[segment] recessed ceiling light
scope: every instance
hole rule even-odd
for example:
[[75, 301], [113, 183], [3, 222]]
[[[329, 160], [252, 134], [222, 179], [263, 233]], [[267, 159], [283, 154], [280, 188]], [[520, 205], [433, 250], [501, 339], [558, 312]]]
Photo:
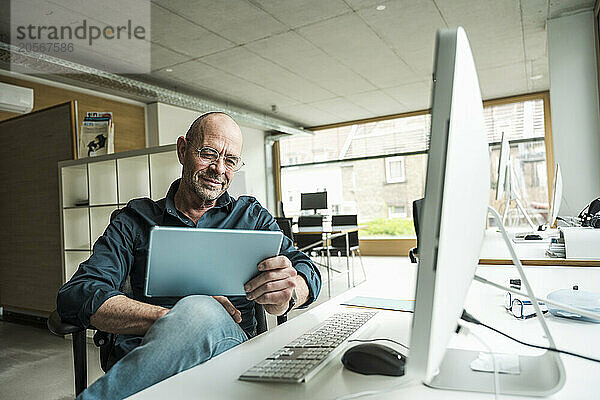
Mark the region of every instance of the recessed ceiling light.
[[532, 76], [531, 75], [530, 80], [538, 80], [543, 78], [543, 75], [541, 74], [537, 74], [537, 75]]
[[165, 71], [168, 72], [173, 72], [173, 69], [171, 68], [166, 68]]
[[376, 10], [381, 11], [385, 10], [386, 6], [384, 5], [378, 5], [376, 8]]

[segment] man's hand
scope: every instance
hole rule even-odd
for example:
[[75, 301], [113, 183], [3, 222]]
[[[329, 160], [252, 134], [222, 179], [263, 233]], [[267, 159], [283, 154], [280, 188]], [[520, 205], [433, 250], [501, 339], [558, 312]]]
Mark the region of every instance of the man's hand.
[[227, 297], [221, 296], [211, 296], [222, 305], [231, 316], [235, 322], [239, 324], [242, 320], [241, 313], [230, 301]]
[[[281, 315], [287, 311], [292, 292], [297, 286], [298, 278], [296, 270], [292, 265], [289, 259], [284, 256], [278, 256], [264, 260], [258, 264], [258, 269], [262, 273], [245, 284], [244, 288], [247, 294], [247, 299], [255, 301], [264, 306], [265, 311], [273, 315]], [[306, 299], [305, 297], [302, 302], [297, 305], [301, 305]], [[300, 277], [300, 280], [304, 281], [304, 279]]]

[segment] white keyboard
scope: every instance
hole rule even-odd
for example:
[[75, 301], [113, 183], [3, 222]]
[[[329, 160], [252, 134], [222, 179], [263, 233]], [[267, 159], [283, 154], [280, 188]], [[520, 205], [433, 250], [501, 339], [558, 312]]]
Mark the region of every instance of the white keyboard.
[[242, 374], [239, 378], [241, 380], [296, 383], [306, 382], [315, 375], [327, 362], [340, 353], [343, 348], [342, 344], [353, 334], [357, 332], [369, 320], [377, 313], [375, 310], [365, 312], [343, 312], [335, 314], [316, 327], [275, 352]]

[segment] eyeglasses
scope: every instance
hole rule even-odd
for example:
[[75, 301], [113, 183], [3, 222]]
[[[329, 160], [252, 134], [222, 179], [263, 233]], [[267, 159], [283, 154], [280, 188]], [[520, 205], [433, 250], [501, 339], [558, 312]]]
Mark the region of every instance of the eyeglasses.
[[[197, 150], [200, 161], [207, 164], [217, 164], [221, 156], [217, 150], [211, 147], [205, 146]], [[241, 157], [233, 156], [224, 156], [224, 162], [225, 168], [229, 171], [236, 172], [240, 169], [245, 165], [242, 161]]]
[[[504, 305], [506, 310], [511, 312], [514, 317], [520, 319], [528, 319], [536, 316], [537, 314], [534, 312], [530, 312], [533, 306], [531, 301], [527, 300], [522, 300], [514, 296], [511, 292], [507, 292], [505, 296], [505, 303]], [[542, 311], [543, 315], [549, 311], [546, 309]], [[545, 306], [545, 304], [541, 302], [538, 302], [538, 305]]]

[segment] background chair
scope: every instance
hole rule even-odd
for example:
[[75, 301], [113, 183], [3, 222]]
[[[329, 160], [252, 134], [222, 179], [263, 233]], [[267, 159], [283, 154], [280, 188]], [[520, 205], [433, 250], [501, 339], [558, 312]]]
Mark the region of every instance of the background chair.
[[[330, 249], [329, 247], [330, 254], [339, 256], [352, 257], [352, 268], [354, 268], [354, 262], [355, 254], [358, 254], [360, 263], [364, 278], [366, 279], [366, 275], [359, 246], [359, 240], [358, 231], [348, 232], [348, 245], [350, 254], [347, 254], [346, 249], [346, 235], [339, 236], [332, 239]], [[353, 214], [354, 215], [336, 215], [332, 216], [332, 227], [354, 226], [358, 226], [357, 215]]]
[[[300, 234], [295, 235], [297, 248], [305, 252], [319, 254], [322, 248], [322, 233]], [[322, 216], [300, 216], [298, 219], [298, 228], [314, 227], [316, 231], [318, 230], [322, 231], [323, 223]]]
[[412, 263], [417, 263], [418, 257], [419, 230], [419, 220], [423, 205], [424, 199], [425, 198], [421, 198], [413, 201], [413, 222], [416, 235], [416, 247], [409, 249], [409, 257]]
[[295, 243], [295, 240], [294, 235], [292, 231], [292, 218], [279, 217], [275, 217], [275, 219], [279, 227], [285, 236], [289, 238], [292, 242], [293, 243]]

